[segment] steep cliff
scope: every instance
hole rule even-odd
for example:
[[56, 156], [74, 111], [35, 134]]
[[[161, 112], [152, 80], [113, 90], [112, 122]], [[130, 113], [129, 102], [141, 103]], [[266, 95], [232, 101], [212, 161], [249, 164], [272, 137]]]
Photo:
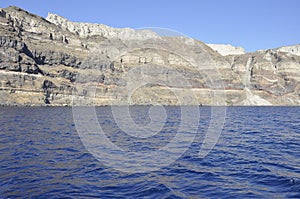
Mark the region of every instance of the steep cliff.
[[136, 30], [129, 28], [113, 28], [103, 24], [80, 23], [76, 22], [71, 22], [64, 18], [58, 15], [51, 13], [49, 13], [46, 19], [47, 20], [52, 23], [60, 27], [65, 30], [69, 31], [78, 35], [81, 37], [89, 37], [97, 35], [100, 36], [110, 39], [133, 40], [131, 39], [137, 40], [154, 39], [158, 39], [159, 37], [158, 35], [151, 31], [145, 30]]
[[76, 23], [54, 14], [49, 14], [47, 20], [16, 7], [10, 7], [0, 10], [0, 104], [7, 105], [99, 105], [122, 104], [164, 104], [168, 105], [191, 104], [216, 105], [300, 105], [299, 95], [300, 65], [299, 46], [287, 47], [250, 53], [244, 53], [243, 49], [235, 48], [230, 52], [221, 52], [214, 46], [209, 46], [199, 41], [188, 38], [160, 36], [154, 32], [148, 30], [120, 29], [100, 24]]

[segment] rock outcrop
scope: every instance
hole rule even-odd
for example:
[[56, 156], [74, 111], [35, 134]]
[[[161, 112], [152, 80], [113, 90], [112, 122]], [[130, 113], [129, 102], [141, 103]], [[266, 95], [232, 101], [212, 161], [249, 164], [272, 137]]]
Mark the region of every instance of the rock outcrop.
[[80, 23], [72, 22], [71, 22], [64, 18], [58, 15], [51, 13], [49, 13], [46, 19], [50, 22], [60, 27], [65, 30], [69, 31], [81, 37], [88, 37], [95, 36], [95, 35], [104, 37], [108, 39], [134, 40], [157, 39], [160, 37], [155, 33], [151, 31], [145, 30], [136, 30], [129, 28], [113, 28], [103, 24]]
[[300, 56], [300, 45], [295, 45], [293, 46], [287, 46], [281, 47], [277, 49], [276, 48], [277, 52], [284, 52], [288, 53], [292, 55], [295, 55]]
[[238, 55], [245, 54], [245, 50], [241, 47], [237, 47], [227, 44], [228, 45], [222, 44], [206, 44], [214, 50], [218, 52], [219, 53], [224, 56], [231, 55]]
[[300, 105], [300, 66], [299, 45], [259, 51], [251, 53], [245, 53], [243, 49], [225, 45], [207, 45], [199, 41], [189, 38], [160, 36], [149, 30], [118, 29], [99, 24], [76, 23], [54, 14], [49, 14], [47, 20], [16, 7], [10, 7], [0, 10], [0, 105], [49, 105], [53, 106], [70, 105], [151, 104], [178, 105], [182, 104], [189, 105], [193, 104], [210, 105]]

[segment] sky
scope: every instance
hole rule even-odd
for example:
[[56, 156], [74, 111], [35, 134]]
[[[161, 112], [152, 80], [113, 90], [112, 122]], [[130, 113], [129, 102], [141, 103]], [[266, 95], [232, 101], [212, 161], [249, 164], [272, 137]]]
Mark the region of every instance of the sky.
[[0, 7], [3, 8], [12, 5], [20, 7], [28, 11], [43, 17], [47, 16], [48, 12], [56, 13], [72, 21], [99, 23], [120, 28], [127, 27], [136, 28], [155, 27], [172, 29], [190, 37], [197, 39], [206, 43], [210, 43], [229, 44], [245, 48], [247, 52], [250, 52], [262, 49], [276, 48], [282, 46], [300, 44], [300, 0], [182, 0], [178, 1], [174, 0], [44, 0], [40, 1], [34, 0], [0, 0]]

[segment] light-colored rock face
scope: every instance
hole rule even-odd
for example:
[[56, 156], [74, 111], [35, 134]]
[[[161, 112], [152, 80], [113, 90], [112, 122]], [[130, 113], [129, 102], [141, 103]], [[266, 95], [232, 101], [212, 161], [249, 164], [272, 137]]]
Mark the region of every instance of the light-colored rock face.
[[294, 45], [292, 46], [287, 46], [281, 47], [276, 50], [279, 52], [284, 52], [288, 53], [292, 55], [295, 55], [300, 56], [300, 45]]
[[244, 49], [240, 47], [237, 47], [227, 44], [228, 45], [224, 44], [206, 44], [214, 50], [218, 52], [219, 53], [224, 56], [231, 55], [238, 55], [245, 54], [245, 50]]
[[68, 21], [67, 19], [55, 14], [51, 13], [49, 13], [46, 19], [47, 20], [52, 23], [60, 27], [73, 33], [77, 34], [82, 37], [88, 37], [98, 35], [110, 39], [133, 40], [159, 39], [160, 37], [155, 33], [151, 31], [147, 30], [136, 30], [129, 28], [123, 28], [121, 29], [117, 28], [113, 28], [103, 24], [81, 23]]
[[254, 95], [251, 91], [251, 90], [246, 87], [245, 89], [246, 95], [246, 99], [243, 101], [242, 101], [241, 105], [250, 106], [271, 106], [272, 104], [268, 101], [264, 99], [257, 95]]

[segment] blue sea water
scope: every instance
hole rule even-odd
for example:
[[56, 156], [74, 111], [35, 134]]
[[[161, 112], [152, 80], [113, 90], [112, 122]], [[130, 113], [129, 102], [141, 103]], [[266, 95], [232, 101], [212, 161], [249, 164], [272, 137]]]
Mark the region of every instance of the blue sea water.
[[[205, 158], [199, 157], [199, 151], [211, 118], [211, 107], [200, 107], [200, 119], [198, 132], [192, 144], [179, 159], [156, 171], [141, 173], [127, 173], [115, 169], [95, 158], [84, 145], [76, 129], [71, 108], [65, 107], [47, 107], [33, 108], [1, 107], [0, 112], [0, 198], [300, 198], [300, 107], [227, 107], [226, 119], [221, 136], [212, 151]], [[110, 140], [124, 150], [148, 152], [164, 146], [173, 139], [180, 123], [180, 107], [165, 107], [167, 114], [167, 120], [162, 131], [155, 136], [141, 139], [127, 135], [118, 128], [110, 107], [97, 107], [96, 112], [100, 124]], [[149, 107], [135, 106], [131, 108], [131, 116], [139, 123], [146, 124], [150, 122], [148, 114]]]

